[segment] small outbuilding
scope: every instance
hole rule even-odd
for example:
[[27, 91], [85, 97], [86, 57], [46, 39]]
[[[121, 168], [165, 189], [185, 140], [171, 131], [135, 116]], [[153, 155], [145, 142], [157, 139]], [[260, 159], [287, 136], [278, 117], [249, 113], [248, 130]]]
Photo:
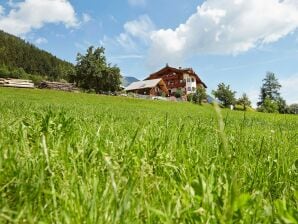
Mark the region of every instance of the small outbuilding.
[[154, 79], [142, 81], [134, 82], [132, 83], [127, 87], [124, 89], [128, 92], [136, 93], [137, 94], [155, 96], [159, 96], [163, 94], [168, 95], [169, 93], [169, 92], [164, 81], [160, 78], [158, 79]]

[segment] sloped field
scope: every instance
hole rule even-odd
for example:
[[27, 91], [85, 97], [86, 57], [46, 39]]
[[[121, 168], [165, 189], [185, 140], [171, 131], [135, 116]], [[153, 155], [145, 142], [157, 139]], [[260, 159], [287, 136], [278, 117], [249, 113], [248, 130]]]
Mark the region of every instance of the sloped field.
[[50, 91], [11, 89], [0, 88], [0, 223], [150, 223], [298, 223], [298, 116], [223, 111], [218, 112], [211, 106], [199, 106], [186, 103], [161, 102]]

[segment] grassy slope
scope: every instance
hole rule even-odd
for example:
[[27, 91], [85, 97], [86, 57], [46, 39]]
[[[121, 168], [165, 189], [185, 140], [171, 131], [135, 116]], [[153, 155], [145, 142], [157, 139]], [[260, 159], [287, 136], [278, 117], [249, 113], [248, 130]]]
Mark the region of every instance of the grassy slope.
[[[218, 115], [210, 105], [202, 107], [186, 103], [156, 102], [123, 98], [36, 90], [0, 89], [0, 222], [10, 221], [35, 223], [41, 221], [48, 223], [58, 222], [67, 223], [154, 223], [190, 223], [197, 222], [224, 223], [244, 221], [246, 223], [271, 223], [277, 221], [297, 222], [298, 218], [297, 204], [298, 200], [297, 184], [298, 172], [298, 116], [273, 115], [224, 111]], [[220, 127], [225, 124], [224, 130]]]

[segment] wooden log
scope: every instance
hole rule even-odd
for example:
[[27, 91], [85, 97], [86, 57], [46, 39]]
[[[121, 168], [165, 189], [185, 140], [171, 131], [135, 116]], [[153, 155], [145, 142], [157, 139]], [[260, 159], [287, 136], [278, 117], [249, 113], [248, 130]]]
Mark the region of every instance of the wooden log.
[[28, 85], [14, 84], [6, 84], [2, 85], [5, 87], [9, 87], [24, 88], [34, 88], [34, 87], [33, 83], [32, 85]]
[[44, 81], [40, 83], [39, 88], [42, 88], [51, 89], [65, 91], [74, 91], [78, 90], [73, 83], [66, 83], [52, 82]]
[[33, 83], [32, 80], [17, 79], [13, 78], [7, 78], [2, 80], [5, 80], [3, 81], [16, 82], [22, 82]]
[[30, 80], [19, 79], [9, 78], [0, 78], [0, 86], [8, 87], [25, 88], [34, 88], [34, 83]]

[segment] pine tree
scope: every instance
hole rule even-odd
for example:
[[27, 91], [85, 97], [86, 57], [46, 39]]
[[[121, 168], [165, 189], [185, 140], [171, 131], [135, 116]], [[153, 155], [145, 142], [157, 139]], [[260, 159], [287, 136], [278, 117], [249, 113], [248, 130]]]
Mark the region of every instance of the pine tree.
[[265, 79], [263, 79], [263, 84], [261, 88], [260, 99], [259, 103], [258, 101], [258, 106], [264, 105], [263, 104], [264, 102], [267, 97], [270, 100], [277, 101], [280, 96], [280, 90], [281, 86], [278, 81], [278, 80], [275, 76], [275, 74], [271, 72], [267, 72]]
[[287, 113], [287, 108], [286, 101], [280, 96], [280, 92], [281, 86], [279, 82], [274, 73], [270, 72], [267, 72], [266, 76], [263, 80], [263, 84], [261, 88], [260, 95], [260, 101], [256, 104], [258, 104], [258, 111], [265, 112], [271, 112]]

